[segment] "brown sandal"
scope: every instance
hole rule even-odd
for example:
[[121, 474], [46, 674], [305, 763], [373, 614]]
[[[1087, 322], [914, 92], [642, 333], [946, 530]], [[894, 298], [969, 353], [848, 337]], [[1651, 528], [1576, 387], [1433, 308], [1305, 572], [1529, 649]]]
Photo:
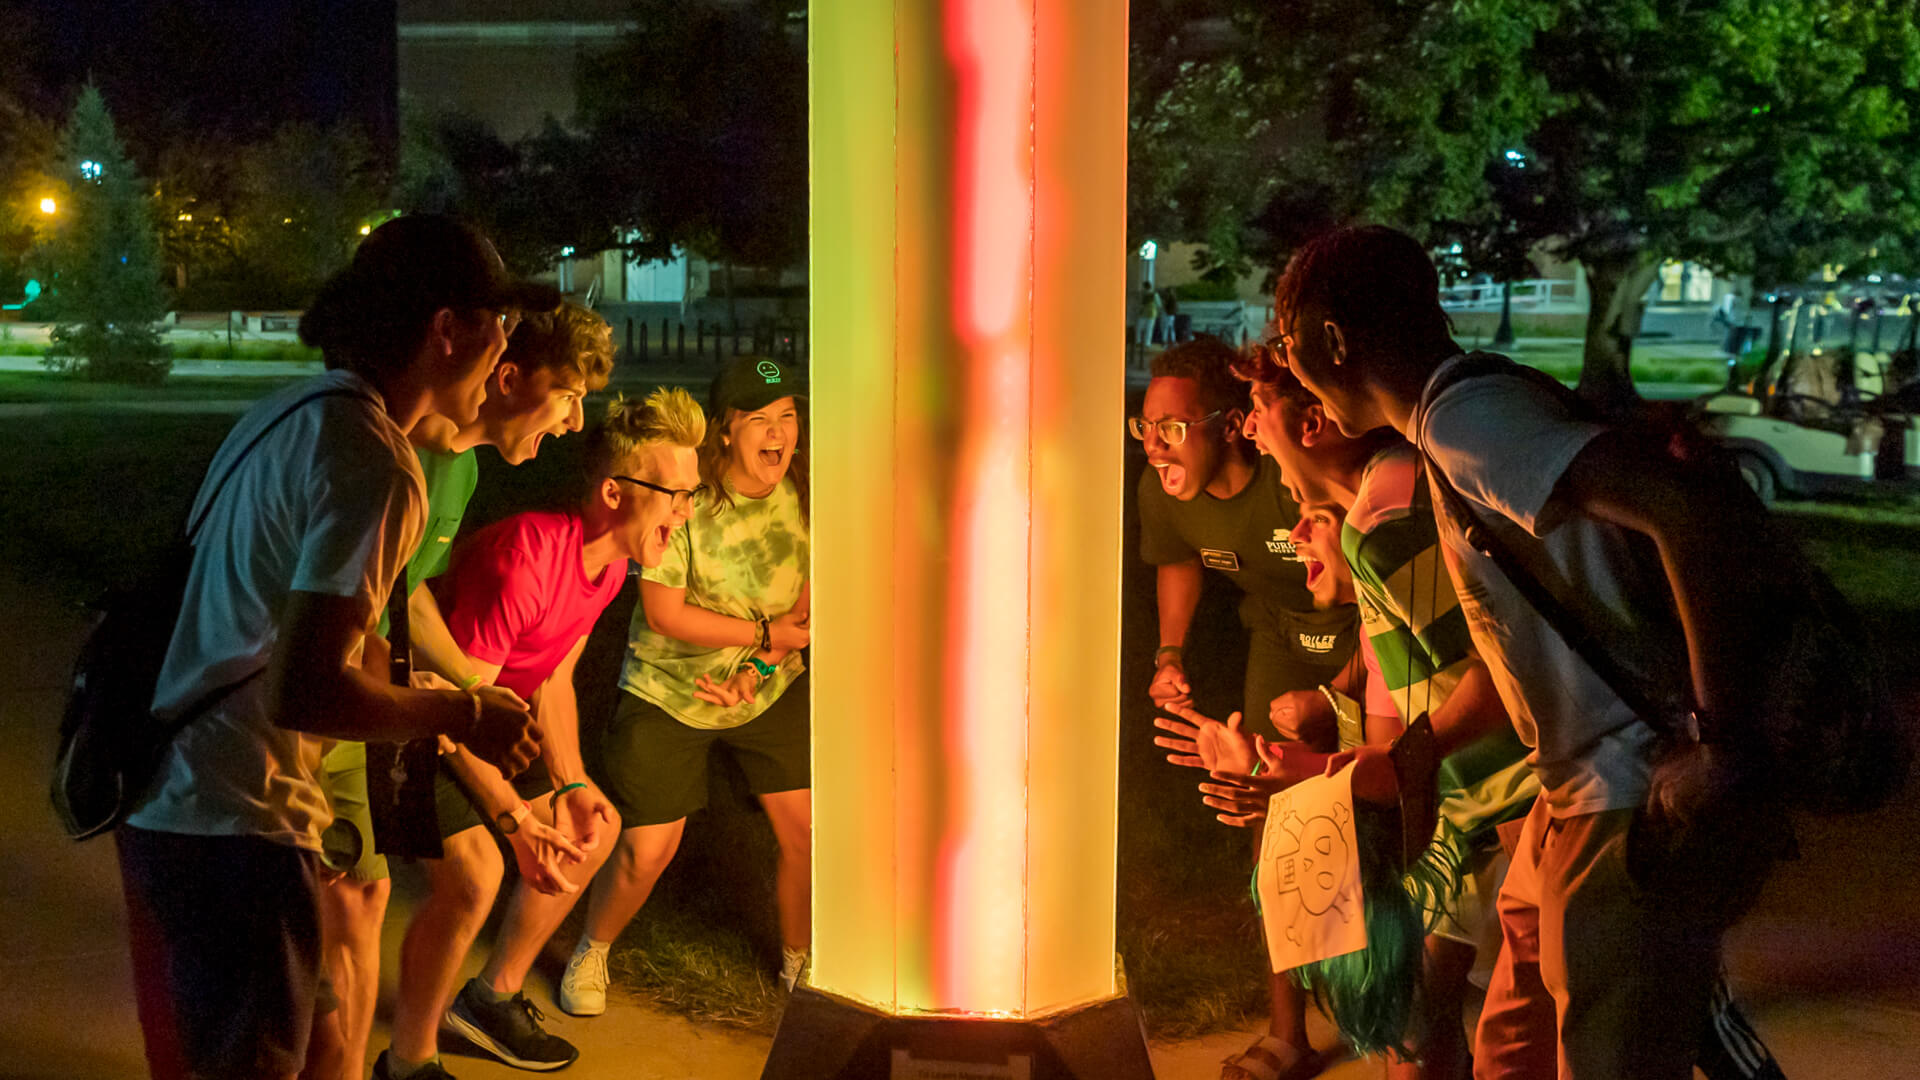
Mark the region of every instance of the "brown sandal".
[[1328, 1055], [1310, 1048], [1298, 1054], [1291, 1045], [1272, 1035], [1262, 1036], [1244, 1051], [1223, 1061], [1221, 1080], [1309, 1080], [1324, 1071], [1330, 1063]]

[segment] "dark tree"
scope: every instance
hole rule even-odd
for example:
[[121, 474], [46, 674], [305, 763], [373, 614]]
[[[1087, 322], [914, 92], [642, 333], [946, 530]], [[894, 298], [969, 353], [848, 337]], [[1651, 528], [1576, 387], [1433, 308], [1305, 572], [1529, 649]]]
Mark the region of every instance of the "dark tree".
[[70, 359], [88, 378], [156, 383], [166, 376], [172, 360], [156, 326], [166, 313], [167, 295], [162, 285], [153, 198], [122, 146], [100, 92], [90, 85], [84, 88], [60, 143], [57, 159], [71, 190], [50, 244], [56, 323], [51, 335], [54, 351]]
[[632, 13], [637, 25], [614, 51], [581, 60], [577, 91], [591, 177], [630, 251], [639, 258], [667, 258], [676, 247], [724, 264], [778, 269], [803, 263], [807, 253], [807, 61], [804, 19], [790, 0], [637, 0]]

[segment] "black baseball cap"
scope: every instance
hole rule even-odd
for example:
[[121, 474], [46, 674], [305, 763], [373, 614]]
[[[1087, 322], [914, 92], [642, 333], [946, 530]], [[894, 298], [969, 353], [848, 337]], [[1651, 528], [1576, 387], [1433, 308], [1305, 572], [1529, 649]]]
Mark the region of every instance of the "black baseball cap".
[[515, 310], [527, 313], [549, 313], [559, 309], [563, 295], [556, 288], [512, 276], [492, 243], [477, 229], [455, 218], [437, 214], [406, 214], [383, 223], [362, 241], [347, 272], [362, 277], [366, 282], [399, 291], [412, 302], [433, 308]]
[[804, 398], [808, 393], [804, 369], [771, 358], [752, 356], [739, 356], [731, 359], [716, 376], [712, 384], [709, 403], [709, 420], [716, 422], [725, 416], [728, 408], [749, 412], [761, 409], [781, 398], [790, 396]]

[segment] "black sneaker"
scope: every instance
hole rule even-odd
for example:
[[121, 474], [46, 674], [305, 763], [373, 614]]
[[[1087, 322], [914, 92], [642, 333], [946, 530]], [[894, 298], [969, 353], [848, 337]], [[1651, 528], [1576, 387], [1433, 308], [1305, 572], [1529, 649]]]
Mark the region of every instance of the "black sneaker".
[[[407, 1080], [456, 1080], [438, 1061], [429, 1063], [408, 1076]], [[389, 1066], [389, 1051], [383, 1051], [377, 1059], [372, 1071], [372, 1080], [394, 1080]]]
[[479, 982], [477, 978], [466, 983], [443, 1018], [447, 1026], [508, 1065], [526, 1070], [545, 1071], [557, 1070], [573, 1063], [579, 1056], [577, 1048], [566, 1041], [545, 1031], [540, 1024], [545, 1015], [520, 992], [501, 1004], [489, 1002], [478, 990]]

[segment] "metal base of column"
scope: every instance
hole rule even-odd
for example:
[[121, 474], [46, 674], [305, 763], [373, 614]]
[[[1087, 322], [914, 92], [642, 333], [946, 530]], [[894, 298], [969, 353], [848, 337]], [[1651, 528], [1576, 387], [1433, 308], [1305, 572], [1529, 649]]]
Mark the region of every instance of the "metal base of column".
[[761, 1080], [932, 1080], [937, 1077], [962, 1077], [994, 1080], [1153, 1080], [1142, 1024], [1129, 999], [1120, 997], [1032, 1020], [906, 1016], [893, 1016], [811, 988], [800, 988], [789, 999]]

